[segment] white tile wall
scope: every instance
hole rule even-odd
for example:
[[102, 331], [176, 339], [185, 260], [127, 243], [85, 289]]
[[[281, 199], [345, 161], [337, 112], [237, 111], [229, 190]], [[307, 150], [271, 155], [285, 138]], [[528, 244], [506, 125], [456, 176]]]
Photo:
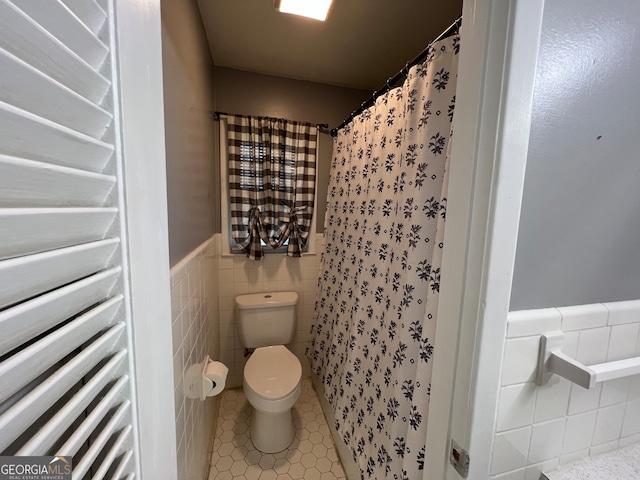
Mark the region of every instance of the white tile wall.
[[496, 429], [498, 432], [521, 427], [532, 424], [533, 422], [535, 402], [535, 385], [531, 383], [524, 383], [517, 385], [512, 385], [501, 388], [499, 398], [499, 405], [503, 408], [499, 408]]
[[598, 384], [594, 389], [585, 389], [572, 383], [569, 401], [568, 415], [572, 415], [596, 409], [598, 408], [602, 388], [602, 384]]
[[568, 417], [565, 430], [562, 448], [562, 455], [569, 455], [589, 448], [594, 434], [597, 416], [597, 409], [589, 412]]
[[531, 426], [526, 428], [516, 429], [497, 434], [494, 441], [493, 450], [493, 456], [491, 466], [491, 474], [494, 475], [522, 468], [526, 465], [528, 456], [529, 446], [531, 435]]
[[509, 313], [506, 344], [504, 354], [491, 466], [491, 480], [537, 480], [542, 472], [564, 464], [619, 448], [640, 441], [640, 375], [601, 383], [594, 389], [586, 390], [555, 375], [546, 386], [537, 387], [534, 382], [540, 335], [555, 330], [566, 331], [563, 352], [588, 365], [640, 356], [640, 300], [611, 303], [554, 308]]
[[563, 417], [567, 415], [567, 406], [569, 399], [571, 388], [571, 383], [567, 380], [554, 376], [546, 386], [538, 387], [537, 398], [535, 404], [534, 422], [536, 423]]
[[496, 475], [491, 477], [492, 479], [501, 480], [525, 480], [525, 474], [526, 472], [524, 468], [515, 470], [502, 474]]
[[507, 327], [507, 334], [508, 338], [524, 337], [538, 334], [542, 330], [549, 331], [560, 330], [562, 318], [559, 311], [553, 307], [548, 309], [528, 310], [510, 312]]
[[534, 380], [537, 364], [537, 358], [539, 347], [539, 336], [528, 336], [530, 337], [514, 338], [506, 343], [503, 360], [502, 377], [502, 385], [520, 384], [524, 382], [529, 382]]
[[632, 323], [640, 323], [640, 300], [634, 300], [632, 301], [627, 301], [611, 303], [605, 305], [609, 312], [608, 325], [618, 325]]
[[178, 480], [202, 479], [207, 478], [217, 402], [215, 397], [203, 401], [190, 399], [184, 396], [183, 389], [184, 370], [190, 365], [201, 362], [208, 353], [213, 359], [219, 358], [218, 340], [219, 336], [217, 275], [220, 247], [220, 239], [214, 236], [191, 253], [171, 269], [171, 290], [174, 366], [174, 382], [176, 426], [178, 445]]
[[[280, 291], [296, 291], [299, 295], [297, 310], [297, 322], [294, 340], [288, 347], [301, 361], [303, 368], [303, 377], [310, 376], [310, 365], [305, 355], [315, 307], [320, 253], [304, 255], [300, 258], [294, 258], [281, 254], [266, 254], [262, 261], [249, 260], [243, 255], [226, 255], [219, 258], [218, 279], [220, 290], [220, 301], [219, 306], [221, 361], [229, 367], [229, 375], [227, 383], [229, 387], [242, 387], [242, 373], [247, 359], [244, 355], [244, 348], [239, 338], [234, 311], [234, 297], [241, 294]], [[316, 234], [316, 252], [322, 252], [323, 234]]]
[[581, 305], [566, 307], [557, 310], [561, 311], [562, 321], [562, 331], [583, 330], [607, 325], [608, 313], [607, 308], [602, 304], [591, 304], [589, 305]]
[[631, 382], [630, 378], [622, 378], [613, 380], [603, 383], [601, 393], [599, 406], [602, 408], [624, 402], [628, 399], [628, 395], [629, 387]]
[[533, 464], [554, 459], [560, 456], [566, 421], [565, 417], [555, 420], [539, 423], [533, 425], [529, 451], [528, 456], [528, 463]]
[[[186, 398], [183, 392], [183, 378], [186, 367], [202, 361], [207, 354], [229, 367], [228, 388], [242, 386], [242, 374], [245, 362], [244, 349], [237, 334], [233, 308], [234, 295], [270, 291], [295, 291], [299, 293], [297, 328], [293, 342], [288, 346], [303, 364], [303, 376], [310, 376], [309, 364], [304, 354], [308, 342], [316, 297], [319, 255], [306, 255], [301, 258], [290, 258], [284, 255], [267, 255], [262, 262], [251, 261], [240, 255], [221, 256], [221, 234], [216, 234], [171, 269], [171, 286], [176, 422], [179, 480], [206, 478], [209, 466], [217, 401], [215, 397], [202, 401]], [[317, 252], [322, 249], [322, 233], [316, 236]]]

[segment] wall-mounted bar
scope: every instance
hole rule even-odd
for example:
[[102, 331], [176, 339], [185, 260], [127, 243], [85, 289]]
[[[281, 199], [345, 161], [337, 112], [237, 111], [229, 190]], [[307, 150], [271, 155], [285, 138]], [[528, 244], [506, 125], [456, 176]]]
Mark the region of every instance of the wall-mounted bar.
[[555, 373], [587, 389], [594, 388], [597, 383], [633, 375], [640, 374], [640, 357], [636, 357], [622, 360], [587, 366], [568, 356], [561, 351], [564, 341], [564, 332], [554, 332], [541, 336], [536, 383], [541, 386], [547, 382], [551, 374]]

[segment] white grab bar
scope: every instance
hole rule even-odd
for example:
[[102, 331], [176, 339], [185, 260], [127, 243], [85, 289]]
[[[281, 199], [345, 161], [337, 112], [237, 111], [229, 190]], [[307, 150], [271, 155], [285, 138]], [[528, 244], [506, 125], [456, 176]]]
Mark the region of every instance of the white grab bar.
[[570, 381], [587, 389], [594, 388], [597, 383], [609, 380], [640, 374], [640, 357], [636, 357], [622, 360], [587, 366], [561, 352], [564, 341], [564, 332], [553, 332], [541, 336], [536, 380], [536, 384], [540, 386], [546, 383], [551, 374], [555, 373]]

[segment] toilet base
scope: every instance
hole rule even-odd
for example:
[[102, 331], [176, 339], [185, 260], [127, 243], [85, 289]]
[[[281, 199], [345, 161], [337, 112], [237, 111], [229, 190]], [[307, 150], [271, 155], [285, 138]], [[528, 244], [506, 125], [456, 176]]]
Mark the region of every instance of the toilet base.
[[264, 453], [276, 453], [285, 450], [293, 441], [295, 433], [293, 423], [291, 409], [281, 413], [266, 413], [253, 408], [252, 415], [250, 422], [250, 439], [256, 449]]

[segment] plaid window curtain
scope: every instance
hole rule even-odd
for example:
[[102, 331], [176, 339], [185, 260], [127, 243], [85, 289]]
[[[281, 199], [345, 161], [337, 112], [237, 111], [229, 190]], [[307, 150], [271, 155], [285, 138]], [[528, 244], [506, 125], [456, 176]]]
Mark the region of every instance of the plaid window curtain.
[[270, 248], [280, 248], [288, 239], [287, 256], [299, 257], [309, 237], [314, 204], [316, 168], [317, 126], [275, 118], [227, 115], [227, 128], [229, 187], [232, 233], [234, 241], [251, 259], [260, 260], [264, 254], [261, 241]]

